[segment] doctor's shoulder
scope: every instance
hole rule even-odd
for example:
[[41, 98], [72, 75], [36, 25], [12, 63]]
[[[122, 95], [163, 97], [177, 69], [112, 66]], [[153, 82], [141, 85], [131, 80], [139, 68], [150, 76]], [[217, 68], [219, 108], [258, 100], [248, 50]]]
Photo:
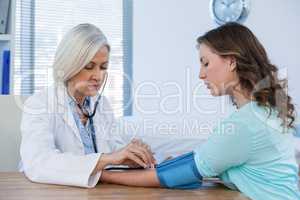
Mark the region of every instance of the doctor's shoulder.
[[53, 86], [48, 86], [50, 87], [46, 87], [41, 90], [34, 93], [25, 100], [23, 107], [23, 113], [41, 113], [39, 114], [45, 113], [49, 113], [51, 106], [52, 108], [51, 104], [53, 104], [55, 100], [54, 96], [55, 92], [55, 90]]

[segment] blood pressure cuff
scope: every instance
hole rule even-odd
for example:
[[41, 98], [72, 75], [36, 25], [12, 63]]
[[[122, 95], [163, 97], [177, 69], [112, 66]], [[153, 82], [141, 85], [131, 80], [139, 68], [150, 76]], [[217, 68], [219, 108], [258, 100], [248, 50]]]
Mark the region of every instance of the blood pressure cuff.
[[158, 178], [159, 178], [160, 184], [162, 187], [178, 189], [195, 189], [201, 187], [202, 183], [202, 177], [200, 173], [198, 172], [195, 161], [194, 160], [194, 154], [195, 153], [192, 152], [185, 154], [170, 160], [168, 160], [158, 165], [157, 164], [156, 170]]

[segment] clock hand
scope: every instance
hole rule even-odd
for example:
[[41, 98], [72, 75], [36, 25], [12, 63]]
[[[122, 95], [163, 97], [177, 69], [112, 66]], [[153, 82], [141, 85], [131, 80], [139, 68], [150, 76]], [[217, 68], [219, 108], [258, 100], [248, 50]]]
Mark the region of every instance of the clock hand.
[[229, 8], [232, 4], [236, 3], [236, 0], [231, 1], [228, 5]]
[[220, 3], [224, 5], [227, 7], [227, 4], [223, 1]]

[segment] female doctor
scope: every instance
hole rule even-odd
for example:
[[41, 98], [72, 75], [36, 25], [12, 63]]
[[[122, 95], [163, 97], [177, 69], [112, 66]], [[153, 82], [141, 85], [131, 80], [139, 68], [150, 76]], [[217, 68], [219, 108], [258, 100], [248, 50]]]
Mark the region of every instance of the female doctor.
[[55, 57], [53, 66], [55, 85], [41, 92], [36, 93], [25, 102], [21, 126], [22, 139], [20, 148], [21, 160], [21, 169], [30, 180], [35, 182], [86, 187], [93, 187], [97, 184], [103, 169], [108, 165], [123, 165], [149, 167], [156, 163], [149, 146], [138, 140], [134, 140], [124, 147], [120, 136], [114, 132], [114, 118], [112, 110], [107, 100], [97, 93], [104, 88], [108, 76], [107, 72], [110, 48], [104, 35], [96, 26], [89, 24], [80, 24], [69, 31], [64, 37], [58, 47]]

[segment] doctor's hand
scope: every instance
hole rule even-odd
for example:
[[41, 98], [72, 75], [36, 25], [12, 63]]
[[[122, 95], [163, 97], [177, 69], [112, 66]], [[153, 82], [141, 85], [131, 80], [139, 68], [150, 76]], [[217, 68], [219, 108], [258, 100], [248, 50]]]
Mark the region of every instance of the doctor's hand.
[[[134, 148], [142, 150], [144, 152], [144, 156], [142, 155], [144, 157], [140, 157], [138, 153], [137, 155], [145, 162], [146, 161], [147, 167], [154, 168], [155, 164], [157, 164], [155, 159], [153, 155], [154, 154], [151, 150], [150, 146], [145, 143], [142, 141], [137, 139], [133, 139], [130, 144], [132, 144]], [[128, 159], [123, 162], [124, 165], [128, 165], [130, 167], [138, 167], [140, 166], [145, 167], [143, 166], [131, 159]], [[146, 157], [146, 160], [145, 159]]]
[[102, 154], [96, 168], [97, 171], [103, 170], [107, 165], [127, 165], [131, 167], [135, 167], [140, 166], [145, 168], [152, 167], [156, 164], [155, 158], [154, 158], [150, 148], [148, 145], [139, 140], [135, 139], [133, 139], [129, 144], [118, 151], [111, 153], [106, 154]]

